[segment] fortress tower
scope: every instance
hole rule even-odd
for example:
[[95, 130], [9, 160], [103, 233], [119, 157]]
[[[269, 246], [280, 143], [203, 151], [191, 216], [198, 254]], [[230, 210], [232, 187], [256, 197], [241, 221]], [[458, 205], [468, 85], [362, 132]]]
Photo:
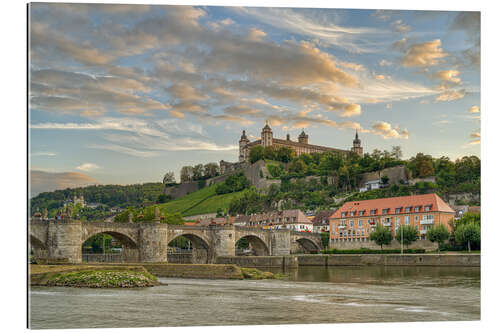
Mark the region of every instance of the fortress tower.
[[248, 143], [250, 142], [247, 137], [246, 134], [245, 130], [243, 130], [242, 135], [239, 142], [239, 162], [243, 162], [249, 159], [248, 158], [249, 151], [247, 148]]
[[273, 144], [273, 135], [272, 130], [268, 124], [267, 120], [266, 122], [266, 124], [263, 128], [261, 134], [261, 142], [263, 147], [272, 146]]
[[304, 128], [301, 133], [298, 137], [298, 142], [301, 143], [308, 144], [308, 135], [304, 132]]
[[351, 149], [351, 151], [355, 152], [357, 154], [361, 157], [363, 156], [363, 149], [361, 146], [361, 140], [359, 139], [357, 129], [356, 131], [355, 138], [353, 141], [353, 146]]

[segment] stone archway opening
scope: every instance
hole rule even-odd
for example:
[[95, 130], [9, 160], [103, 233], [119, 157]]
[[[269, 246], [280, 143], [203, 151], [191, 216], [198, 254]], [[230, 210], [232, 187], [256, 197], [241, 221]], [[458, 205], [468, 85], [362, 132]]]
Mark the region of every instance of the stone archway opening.
[[235, 245], [236, 255], [241, 256], [245, 255], [248, 256], [267, 256], [271, 255], [268, 247], [262, 239], [256, 236], [252, 235], [248, 235], [242, 237], [238, 239]]
[[182, 263], [205, 264], [209, 263], [209, 246], [207, 242], [199, 236], [192, 234], [182, 234], [171, 240], [168, 245], [169, 249], [168, 254], [168, 262], [173, 263]]
[[315, 242], [307, 238], [300, 238], [296, 240], [296, 243], [298, 243], [298, 251], [302, 253], [309, 253], [307, 254], [315, 253], [319, 253], [321, 249]]
[[37, 259], [43, 258], [47, 258], [48, 256], [48, 250], [44, 243], [38, 239], [38, 238], [32, 235], [30, 235], [29, 244], [29, 249], [28, 247], [29, 253], [29, 258], [30, 262], [36, 262]]
[[137, 244], [128, 236], [117, 232], [105, 231], [93, 235], [83, 242], [82, 247], [82, 262], [139, 262], [139, 250]]

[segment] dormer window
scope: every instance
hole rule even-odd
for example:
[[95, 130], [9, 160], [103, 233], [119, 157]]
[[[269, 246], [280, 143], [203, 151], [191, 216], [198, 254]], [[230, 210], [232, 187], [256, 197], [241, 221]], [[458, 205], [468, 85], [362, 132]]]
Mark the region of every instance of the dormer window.
[[430, 211], [430, 210], [432, 206], [433, 205], [426, 205], [425, 207], [425, 211]]
[[360, 210], [359, 212], [358, 210], [358, 215], [361, 216], [363, 216], [365, 211], [364, 210]]
[[405, 213], [409, 213], [411, 209], [411, 207], [405, 207]]
[[345, 217], [346, 216], [346, 212], [342, 212], [341, 215], [341, 217]]
[[388, 214], [389, 210], [389, 208], [386, 208], [382, 210], [383, 215], [384, 214]]
[[351, 211], [350, 214], [350, 216], [354, 216], [355, 215], [355, 211]]
[[415, 206], [414, 208], [414, 212], [419, 212], [420, 210], [420, 206]]
[[377, 213], [377, 209], [374, 209], [370, 210], [370, 215], [375, 215]]
[[401, 213], [401, 207], [399, 207], [395, 209], [395, 213], [397, 214]]

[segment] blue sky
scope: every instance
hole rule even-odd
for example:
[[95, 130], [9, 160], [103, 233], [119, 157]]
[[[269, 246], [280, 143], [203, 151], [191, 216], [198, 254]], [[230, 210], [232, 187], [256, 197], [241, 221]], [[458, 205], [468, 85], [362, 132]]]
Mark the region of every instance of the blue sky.
[[222, 160], [236, 161], [238, 140], [244, 128], [252, 140], [259, 136], [263, 124], [268, 120], [276, 137], [283, 137], [288, 133], [295, 139], [304, 127], [311, 143], [346, 149], [351, 146], [355, 130], [359, 131], [365, 152], [401, 145], [405, 159], [422, 151], [437, 157], [444, 155], [453, 158], [480, 153], [480, 25], [478, 12], [452, 12], [216, 7], [60, 4], [32, 4], [30, 12], [30, 163], [34, 183], [43, 177], [65, 173], [65, 185], [73, 176], [75, 184], [101, 183], [126, 184], [161, 180], [164, 173], [171, 170], [178, 176], [181, 166]]

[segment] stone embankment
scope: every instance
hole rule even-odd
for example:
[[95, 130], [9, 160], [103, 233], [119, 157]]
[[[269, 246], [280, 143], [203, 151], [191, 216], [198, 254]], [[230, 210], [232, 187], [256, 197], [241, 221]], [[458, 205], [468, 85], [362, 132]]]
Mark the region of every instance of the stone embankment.
[[374, 265], [397, 266], [451, 266], [480, 267], [480, 254], [404, 254], [406, 255], [395, 254], [305, 254], [300, 255], [280, 256], [245, 257], [246, 256], [230, 256], [218, 257], [216, 261], [219, 264], [233, 264], [242, 267], [269, 267], [296, 268], [299, 266], [355, 266]]

